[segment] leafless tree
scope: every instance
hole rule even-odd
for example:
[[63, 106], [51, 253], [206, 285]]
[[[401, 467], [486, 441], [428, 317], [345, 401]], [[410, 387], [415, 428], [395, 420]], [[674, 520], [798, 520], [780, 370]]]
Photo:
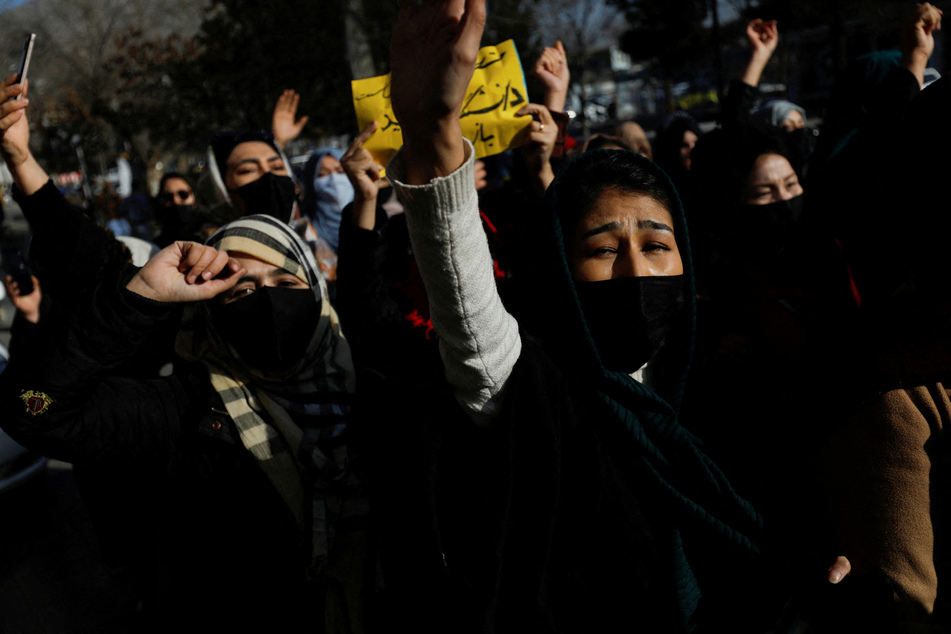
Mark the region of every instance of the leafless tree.
[[[30, 73], [31, 92], [38, 97], [32, 109], [31, 125], [49, 128], [49, 134], [71, 135], [80, 129], [99, 138], [101, 147], [115, 146], [116, 133], [102, 115], [118, 105], [116, 96], [120, 92], [122, 78], [114, 70], [114, 61], [121, 38], [135, 32], [145, 39], [159, 39], [174, 34], [189, 36], [196, 32], [201, 20], [203, 4], [180, 0], [32, 0], [4, 12], [0, 27], [0, 40], [8, 43], [4, 66], [16, 65], [23, 33], [37, 33]], [[155, 156], [154, 148], [136, 148], [143, 157]], [[0, 0], [0, 11], [7, 4], [15, 0]], [[137, 139], [126, 139], [135, 144]]]

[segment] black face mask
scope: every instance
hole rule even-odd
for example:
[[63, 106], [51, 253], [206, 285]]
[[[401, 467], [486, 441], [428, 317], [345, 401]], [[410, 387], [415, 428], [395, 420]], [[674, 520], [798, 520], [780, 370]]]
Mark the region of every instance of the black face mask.
[[665, 338], [684, 308], [683, 275], [664, 276], [627, 277], [595, 282], [574, 282], [586, 322], [604, 366], [608, 369], [630, 374], [650, 360], [665, 343]]
[[765, 205], [742, 205], [739, 209], [739, 225], [744, 227], [751, 245], [756, 252], [766, 255], [776, 255], [783, 251], [796, 231], [801, 226], [803, 209], [803, 196], [800, 195], [788, 200], [775, 202]]
[[283, 222], [289, 222], [293, 212], [293, 206], [297, 199], [295, 184], [289, 176], [278, 175], [268, 172], [256, 180], [230, 191], [233, 195], [238, 197], [243, 205], [245, 215], [262, 214], [272, 216]]
[[805, 163], [811, 153], [811, 146], [814, 139], [813, 132], [813, 128], [803, 128], [798, 129], [786, 133], [787, 141], [795, 158], [803, 163]]
[[172, 205], [163, 207], [159, 215], [162, 223], [166, 228], [176, 229], [184, 226], [191, 221], [194, 215], [194, 205], [182, 205], [174, 204]]
[[311, 289], [264, 287], [247, 296], [225, 304], [210, 304], [210, 311], [215, 328], [224, 340], [231, 345], [245, 364], [254, 370], [273, 373], [283, 373], [291, 369], [303, 358], [320, 318], [320, 305]]

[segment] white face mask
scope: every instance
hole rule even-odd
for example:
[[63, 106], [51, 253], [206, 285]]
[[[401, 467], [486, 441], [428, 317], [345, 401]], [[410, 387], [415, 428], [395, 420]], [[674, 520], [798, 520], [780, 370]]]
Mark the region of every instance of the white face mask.
[[354, 199], [354, 189], [351, 183], [345, 174], [341, 173], [333, 173], [329, 175], [315, 178], [314, 183], [314, 188], [318, 203], [330, 205], [340, 211]]

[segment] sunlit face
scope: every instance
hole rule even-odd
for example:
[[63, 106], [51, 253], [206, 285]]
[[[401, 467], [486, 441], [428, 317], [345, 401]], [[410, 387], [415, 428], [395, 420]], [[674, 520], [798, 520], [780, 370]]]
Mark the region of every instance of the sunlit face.
[[233, 190], [257, 180], [265, 174], [270, 172], [282, 176], [287, 176], [288, 172], [283, 160], [276, 150], [266, 143], [259, 141], [250, 141], [238, 144], [227, 158], [225, 180], [226, 188]]
[[261, 288], [272, 287], [303, 289], [310, 289], [309, 285], [291, 273], [281, 268], [267, 263], [250, 255], [239, 252], [229, 253], [246, 272], [233, 287], [217, 296], [216, 301], [225, 304], [237, 301], [252, 294]]
[[790, 113], [783, 122], [783, 128], [787, 131], [792, 131], [803, 128], [805, 126], [805, 122], [800, 112], [794, 109]]
[[691, 168], [691, 153], [697, 142], [699, 137], [692, 131], [688, 130], [684, 132], [680, 149], [680, 163], [688, 172]]
[[649, 196], [608, 188], [603, 191], [593, 206], [576, 225], [570, 237], [569, 263], [575, 281], [600, 281], [624, 277], [679, 275], [683, 273], [683, 265], [675, 237], [671, 213], [661, 204]]
[[319, 165], [317, 175], [319, 177], [327, 176], [336, 173], [344, 173], [344, 170], [339, 160], [338, 160], [329, 154], [323, 156]]
[[779, 154], [770, 153], [759, 156], [750, 171], [743, 191], [741, 203], [751, 205], [765, 205], [791, 199], [802, 194], [803, 190], [795, 171], [787, 159]]
[[193, 190], [186, 180], [179, 178], [168, 178], [163, 185], [162, 191], [159, 196], [163, 206], [168, 207], [175, 205], [195, 205], [195, 198]]

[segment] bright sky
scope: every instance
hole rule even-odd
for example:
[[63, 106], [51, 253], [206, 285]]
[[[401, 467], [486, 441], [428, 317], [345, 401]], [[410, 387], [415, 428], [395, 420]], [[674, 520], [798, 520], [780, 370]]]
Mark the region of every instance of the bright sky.
[[0, 0], [0, 15], [6, 10], [20, 5], [24, 3], [29, 0]]

